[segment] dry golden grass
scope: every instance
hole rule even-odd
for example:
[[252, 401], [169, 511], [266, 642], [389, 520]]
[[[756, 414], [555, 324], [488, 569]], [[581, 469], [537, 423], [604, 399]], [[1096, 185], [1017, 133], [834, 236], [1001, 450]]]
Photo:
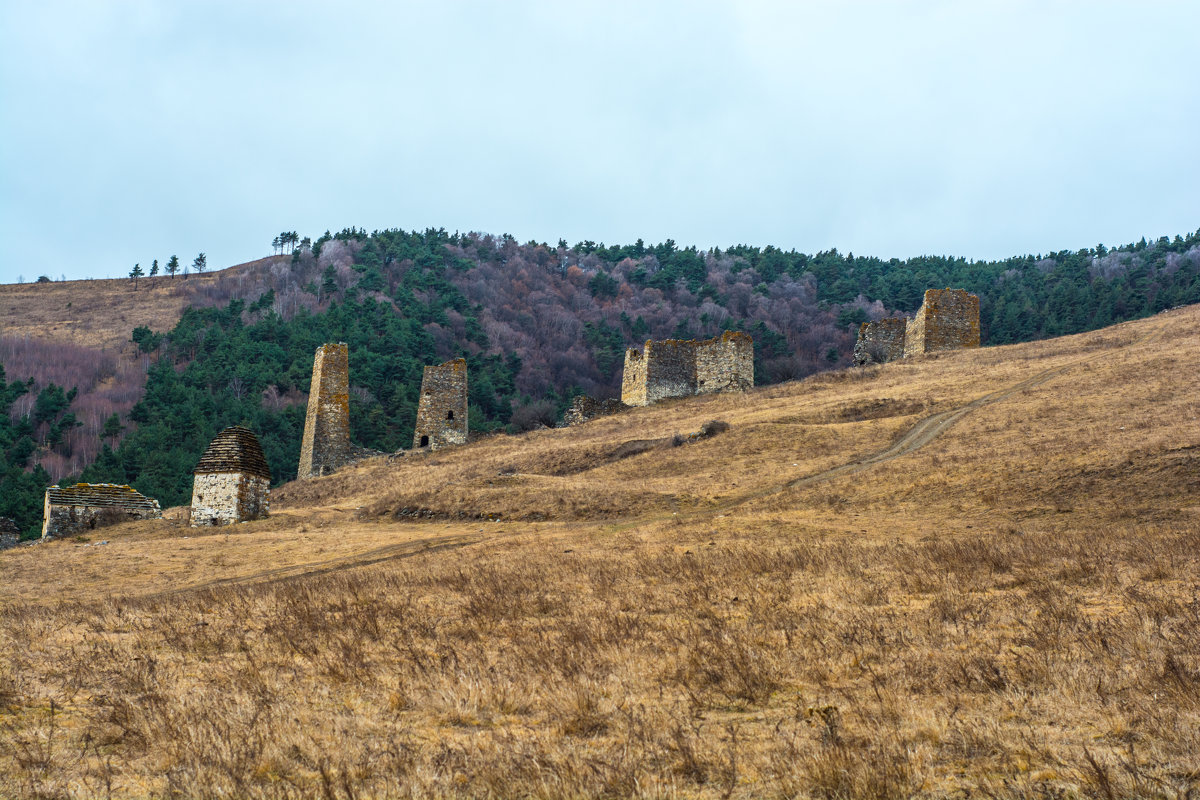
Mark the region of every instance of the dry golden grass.
[[[1089, 334], [1049, 342], [955, 353], [727, 396], [681, 400], [564, 430], [490, 438], [458, 450], [362, 465], [275, 492], [273, 519], [203, 535], [168, 520], [105, 530], [108, 545], [62, 541], [0, 556], [0, 796], [59, 797], [908, 797], [1190, 797], [1200, 791], [1200, 534], [1200, 306]], [[714, 418], [731, 429], [710, 439], [623, 457], [635, 442], [688, 433]]]
[[129, 346], [131, 333], [136, 327], [146, 326], [157, 332], [169, 331], [176, 324], [195, 293], [227, 276], [230, 270], [241, 271], [271, 262], [275, 258], [267, 258], [223, 270], [186, 276], [159, 276], [139, 280], [135, 292], [129, 279], [105, 279], [16, 284], [0, 284], [0, 329], [7, 335], [27, 336], [34, 339], [69, 342], [102, 350], [120, 350]]

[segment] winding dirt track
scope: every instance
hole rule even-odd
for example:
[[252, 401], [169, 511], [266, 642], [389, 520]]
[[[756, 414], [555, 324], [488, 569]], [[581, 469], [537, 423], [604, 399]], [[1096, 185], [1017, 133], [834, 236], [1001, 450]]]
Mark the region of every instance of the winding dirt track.
[[[810, 487], [833, 479], [866, 471], [876, 465], [897, 459], [916, 451], [939, 437], [965, 416], [977, 410], [1043, 384], [1073, 368], [1111, 353], [1107, 350], [1040, 372], [1008, 387], [994, 391], [955, 408], [939, 412], [922, 419], [889, 447], [867, 457], [697, 510], [679, 514], [674, 518], [695, 519], [713, 515], [789, 489]], [[409, 557], [439, 550], [457, 549], [472, 544], [517, 535], [510, 533], [472, 536], [433, 537], [376, 548], [361, 554], [312, 564], [283, 567], [250, 575], [221, 579], [165, 592], [158, 596], [215, 588], [260, 583], [272, 583], [296, 578], [317, 576]], [[672, 513], [625, 520], [603, 520], [602, 525], [621, 527], [671, 519]], [[1161, 334], [1154, 332], [1125, 347], [1148, 343]]]
[[803, 488], [846, 475], [858, 473], [876, 465], [902, 457], [926, 445], [942, 434], [965, 416], [973, 411], [1044, 383], [1082, 362], [1078, 361], [1047, 370], [1007, 388], [990, 393], [959, 407], [934, 414], [921, 420], [888, 448], [859, 461], [849, 463], [786, 483], [785, 488]]

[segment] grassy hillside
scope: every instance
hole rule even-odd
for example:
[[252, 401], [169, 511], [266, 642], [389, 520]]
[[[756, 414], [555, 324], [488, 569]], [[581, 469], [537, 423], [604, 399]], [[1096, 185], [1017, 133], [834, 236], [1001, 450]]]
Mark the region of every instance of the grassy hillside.
[[[138, 281], [136, 292], [128, 279], [79, 280], [43, 283], [0, 284], [0, 325], [6, 336], [80, 345], [102, 351], [136, 350], [129, 337], [133, 329], [142, 325], [161, 331], [173, 328], [185, 308], [191, 305], [209, 288], [228, 277], [220, 272], [186, 276], [145, 278]], [[230, 268], [237, 274], [261, 261]]]
[[[942, 354], [864, 370], [836, 371], [747, 393], [677, 400], [567, 429], [490, 437], [460, 449], [374, 461], [274, 492], [271, 519], [219, 531], [192, 531], [174, 519], [109, 528], [91, 541], [57, 542], [0, 553], [0, 675], [0, 795], [240, 797], [521, 796], [902, 797], [912, 795], [1174, 797], [1200, 790], [1200, 404], [1188, 383], [1200, 370], [1200, 305], [1089, 333], [1048, 341]], [[684, 441], [711, 419], [731, 426], [714, 437]]]
[[[127, 278], [0, 285], [0, 371], [10, 380], [30, 382], [29, 389], [0, 413], [7, 413], [15, 423], [32, 414], [39, 394], [52, 386], [76, 392], [67, 410], [77, 424], [51, 441], [50, 428], [62, 419], [35, 420], [29, 432], [34, 454], [29, 463], [8, 463], [0, 452], [0, 491], [15, 492], [15, 487], [2, 476], [7, 468], [42, 467], [48, 479], [36, 488], [39, 495], [45, 484], [79, 474], [96, 459], [104, 443], [115, 445], [131, 428], [128, 415], [142, 396], [151, 357], [131, 339], [134, 329], [172, 330], [188, 307], [208, 304], [224, 294], [221, 287], [236, 284], [286, 258], [276, 256], [214, 272], [184, 276], [142, 278], [135, 288]], [[116, 436], [104, 436], [105, 423], [115, 414], [122, 426]], [[34, 524], [14, 508], [0, 508], [0, 513], [18, 517], [24, 529]], [[0, 445], [7, 444], [0, 430]]]

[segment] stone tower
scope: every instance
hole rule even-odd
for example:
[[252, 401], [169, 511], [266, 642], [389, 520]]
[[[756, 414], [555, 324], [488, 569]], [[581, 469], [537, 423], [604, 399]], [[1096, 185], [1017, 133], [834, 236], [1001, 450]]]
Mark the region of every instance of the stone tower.
[[904, 351], [905, 357], [938, 351], [980, 347], [980, 332], [979, 297], [962, 290], [949, 289], [941, 290], [930, 289], [925, 292], [923, 303], [914, 318], [908, 321], [906, 328]]
[[225, 429], [216, 436], [202, 456], [193, 472], [195, 476], [189, 522], [193, 526], [235, 524], [241, 522], [264, 518], [268, 515], [271, 473], [260, 444], [253, 431], [241, 426], [234, 426]]
[[348, 462], [350, 456], [348, 390], [348, 346], [344, 343], [331, 343], [320, 346], [316, 352], [297, 477], [304, 479], [331, 473]]
[[413, 449], [426, 448], [433, 450], [450, 445], [465, 444], [468, 436], [467, 407], [467, 368], [465, 359], [460, 358], [435, 366], [425, 366], [424, 371], [413, 445]]

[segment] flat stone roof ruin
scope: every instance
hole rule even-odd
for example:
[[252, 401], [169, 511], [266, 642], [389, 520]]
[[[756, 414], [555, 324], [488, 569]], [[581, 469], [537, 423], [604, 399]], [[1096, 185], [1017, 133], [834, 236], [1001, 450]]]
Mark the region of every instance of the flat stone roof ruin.
[[43, 538], [51, 538], [78, 534], [83, 531], [132, 520], [161, 518], [161, 509], [158, 501], [144, 496], [127, 485], [79, 483], [68, 487], [51, 486], [45, 492]]

